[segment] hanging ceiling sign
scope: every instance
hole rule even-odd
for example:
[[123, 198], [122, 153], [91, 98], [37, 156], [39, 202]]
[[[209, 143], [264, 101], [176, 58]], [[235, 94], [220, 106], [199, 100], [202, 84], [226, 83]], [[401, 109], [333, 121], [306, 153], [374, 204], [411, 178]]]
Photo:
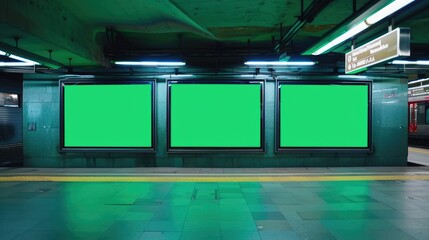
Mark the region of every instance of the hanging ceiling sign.
[[349, 52], [345, 56], [345, 74], [352, 74], [360, 72], [366, 70], [367, 67], [392, 59], [401, 56], [410, 56], [410, 28], [396, 28], [396, 29]]

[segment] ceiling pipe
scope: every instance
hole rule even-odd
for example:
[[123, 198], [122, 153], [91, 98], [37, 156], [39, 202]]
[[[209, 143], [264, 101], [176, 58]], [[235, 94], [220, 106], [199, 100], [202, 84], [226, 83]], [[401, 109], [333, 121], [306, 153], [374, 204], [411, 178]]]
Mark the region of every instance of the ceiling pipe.
[[[298, 17], [298, 19], [292, 26], [286, 34], [282, 36], [280, 40], [275, 46], [273, 51], [277, 53], [279, 53], [282, 48], [289, 43], [298, 32], [302, 28], [308, 23], [312, 22], [317, 15], [329, 4], [334, 0], [313, 0], [306, 10], [302, 12], [300, 17]], [[303, 4], [303, 0], [301, 0], [302, 2]]]

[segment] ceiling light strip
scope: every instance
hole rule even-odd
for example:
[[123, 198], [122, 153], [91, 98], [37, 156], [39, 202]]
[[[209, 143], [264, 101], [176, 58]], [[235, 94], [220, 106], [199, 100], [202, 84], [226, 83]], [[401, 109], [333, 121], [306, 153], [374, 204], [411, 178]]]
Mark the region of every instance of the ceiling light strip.
[[366, 23], [370, 25], [374, 24], [388, 16], [394, 13], [400, 9], [404, 7], [410, 3], [414, 1], [415, 0], [396, 0], [391, 3], [378, 11], [370, 16], [366, 19]]
[[399, 60], [395, 60], [390, 64], [401, 65], [429, 65], [429, 60], [419, 60], [415, 61]]
[[34, 63], [24, 62], [0, 62], [0, 66], [3, 67], [9, 66], [10, 67], [15, 66], [19, 67], [17, 66], [32, 66], [36, 65]]
[[[317, 48], [313, 47], [302, 54], [306, 55], [310, 54], [315, 55], [319, 55], [324, 53], [336, 46], [356, 35], [360, 33], [372, 25], [376, 23], [399, 10], [415, 0], [395, 0], [384, 7], [373, 13], [368, 17], [364, 18], [360, 21], [359, 21], [352, 27], [344, 32], [340, 29], [335, 32], [328, 37], [319, 42], [319, 44], [322, 42], [329, 42]], [[332, 36], [336, 35], [341, 34], [337, 37], [332, 39]], [[359, 16], [355, 21], [359, 18]]]
[[120, 65], [135, 66], [183, 66], [187, 64], [184, 62], [167, 62], [149, 61], [119, 61], [115, 62], [116, 65]]
[[338, 78], [342, 78], [353, 79], [366, 79], [367, 77], [368, 76], [360, 75], [338, 75]]
[[356, 35], [364, 30], [368, 28], [368, 26], [365, 22], [361, 22], [361, 23], [354, 27], [349, 30], [333, 40], [334, 41], [331, 41], [327, 44], [317, 50], [316, 52], [312, 53], [312, 55], [319, 55], [334, 47], [352, 37]]
[[160, 78], [190, 78], [195, 76], [192, 74], [176, 74], [178, 75], [174, 74], [166, 74], [162, 75], [159, 75]]
[[34, 65], [39, 65], [39, 63], [25, 58], [15, 55], [11, 54], [12, 55], [7, 56], [13, 59], [27, 63]]
[[[11, 46], [7, 44], [0, 42], [0, 54], [13, 59], [27, 63], [29, 63], [24, 65], [27, 66], [28, 64], [35, 65], [43, 65], [50, 68], [57, 69], [64, 67], [61, 63], [52, 60], [32, 53], [16, 47]], [[19, 64], [16, 65], [22, 65], [19, 61]]]
[[312, 61], [293, 62], [271, 61], [248, 61], [243, 64], [250, 66], [309, 66], [314, 65], [317, 63]]

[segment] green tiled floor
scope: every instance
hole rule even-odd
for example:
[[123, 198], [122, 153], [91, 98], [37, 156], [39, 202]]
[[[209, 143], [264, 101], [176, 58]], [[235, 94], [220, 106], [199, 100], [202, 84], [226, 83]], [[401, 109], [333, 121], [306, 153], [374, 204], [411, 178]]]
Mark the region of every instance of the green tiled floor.
[[224, 239], [272, 240], [277, 239], [318, 239], [323, 240], [346, 239], [383, 239], [396, 240], [413, 239], [424, 240], [429, 239], [429, 181], [361, 181], [345, 182], [310, 182], [190, 183], [116, 183], [6, 182], [0, 183], [0, 239], [32, 240], [67, 239], [177, 239]]

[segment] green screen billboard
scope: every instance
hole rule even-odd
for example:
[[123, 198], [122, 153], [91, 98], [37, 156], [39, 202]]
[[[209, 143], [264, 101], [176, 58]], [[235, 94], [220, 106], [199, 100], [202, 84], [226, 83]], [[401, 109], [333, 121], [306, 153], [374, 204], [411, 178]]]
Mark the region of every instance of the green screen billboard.
[[169, 150], [192, 150], [240, 149], [247, 150], [263, 150], [263, 91], [264, 85], [263, 81], [219, 82], [200, 82], [178, 81], [169, 81], [168, 86], [169, 91], [168, 122], [168, 144]]
[[371, 106], [370, 89], [371, 85], [367, 82], [316, 83], [314, 82], [284, 82], [280, 81], [278, 87], [278, 116], [277, 149], [306, 149], [310, 148], [321, 149], [370, 149], [370, 126]]
[[103, 150], [124, 150], [128, 149], [141, 150], [147, 149], [153, 150], [154, 145], [153, 126], [153, 82], [127, 83], [120, 83], [116, 82], [104, 83], [95, 82], [91, 83], [87, 82], [82, 82], [66, 81], [61, 83], [61, 96], [62, 104], [61, 114], [62, 118], [61, 125], [62, 136], [61, 143], [63, 150], [72, 150], [81, 149], [88, 150], [92, 149]]

